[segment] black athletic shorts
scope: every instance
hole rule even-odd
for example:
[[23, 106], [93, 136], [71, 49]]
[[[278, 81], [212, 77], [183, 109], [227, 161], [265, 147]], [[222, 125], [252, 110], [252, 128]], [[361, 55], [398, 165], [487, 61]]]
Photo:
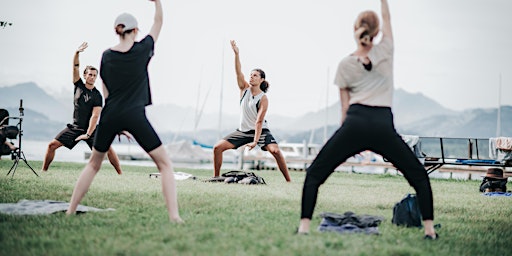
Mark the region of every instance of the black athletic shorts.
[[[223, 139], [229, 142], [235, 146], [234, 149], [235, 149], [248, 143], [253, 142], [255, 133], [255, 130], [252, 130], [245, 132], [237, 130], [224, 137]], [[269, 144], [277, 144], [277, 142], [268, 129], [262, 129], [261, 135], [257, 144], [262, 150], [266, 151], [266, 146]]]
[[106, 152], [111, 145], [116, 135], [123, 131], [128, 131], [145, 151], [150, 152], [163, 144], [146, 117], [145, 108], [141, 108], [116, 114], [115, 116], [109, 113], [109, 117], [101, 115], [94, 142], [94, 148], [100, 152]]
[[[60, 132], [55, 138], [58, 141], [63, 144], [66, 148], [71, 149], [81, 141], [75, 141], [75, 139], [81, 135], [86, 134], [87, 130], [79, 127], [77, 125], [73, 124], [67, 124], [67, 127]], [[87, 140], [83, 140], [89, 145], [87, 146], [92, 149], [94, 139], [96, 131], [96, 129]]]

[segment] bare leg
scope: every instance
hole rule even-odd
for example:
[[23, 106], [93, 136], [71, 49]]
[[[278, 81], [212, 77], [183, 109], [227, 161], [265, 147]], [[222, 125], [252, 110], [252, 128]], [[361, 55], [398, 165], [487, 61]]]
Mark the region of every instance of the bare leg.
[[222, 165], [223, 159], [223, 152], [226, 150], [235, 148], [234, 147], [234, 145], [229, 142], [225, 140], [220, 140], [214, 147], [213, 151], [214, 155], [214, 177], [216, 177], [220, 176], [220, 170]]
[[111, 146], [107, 152], [107, 155], [108, 159], [113, 167], [114, 167], [118, 174], [120, 175], [122, 174], [122, 170], [121, 168], [119, 159], [116, 153]]
[[183, 222], [179, 215], [176, 185], [174, 176], [174, 172], [171, 161], [167, 154], [165, 149], [163, 146], [159, 146], [159, 147], [149, 152], [150, 157], [152, 158], [156, 165], [161, 175], [162, 187], [162, 191], [165, 201], [169, 215], [170, 221], [179, 223]]
[[311, 220], [306, 218], [304, 218], [300, 220], [300, 224], [297, 232], [300, 234], [305, 234], [309, 233], [310, 228], [310, 224]]
[[103, 160], [105, 156], [105, 153], [99, 152], [93, 149], [90, 159], [88, 163], [85, 167], [78, 179], [73, 192], [68, 210], [67, 209], [66, 214], [74, 214], [79, 203], [88, 190], [95, 176], [99, 170], [101, 166]]
[[285, 178], [286, 181], [289, 182], [291, 181], [286, 163], [286, 162], [277, 144], [270, 144], [266, 146], [266, 148], [274, 157], [276, 161], [281, 172]]
[[433, 220], [424, 220], [423, 222], [425, 235], [428, 235], [434, 238], [437, 238], [437, 235], [434, 228]]
[[56, 149], [57, 149], [64, 145], [60, 142], [54, 139], [48, 145], [44, 160], [42, 168], [42, 171], [47, 171], [50, 165], [54, 158]]

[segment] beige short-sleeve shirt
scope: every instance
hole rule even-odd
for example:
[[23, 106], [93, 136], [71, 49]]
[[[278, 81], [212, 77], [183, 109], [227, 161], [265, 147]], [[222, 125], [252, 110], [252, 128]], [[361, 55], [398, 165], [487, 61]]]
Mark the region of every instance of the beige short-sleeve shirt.
[[367, 71], [356, 56], [350, 55], [342, 59], [338, 66], [334, 83], [339, 87], [343, 89], [348, 89], [350, 97], [349, 105], [357, 103], [370, 106], [392, 107], [392, 103], [394, 87], [393, 82], [393, 42], [391, 38], [383, 37], [381, 41], [372, 48], [368, 54], [368, 57], [372, 63], [372, 67], [371, 71]]

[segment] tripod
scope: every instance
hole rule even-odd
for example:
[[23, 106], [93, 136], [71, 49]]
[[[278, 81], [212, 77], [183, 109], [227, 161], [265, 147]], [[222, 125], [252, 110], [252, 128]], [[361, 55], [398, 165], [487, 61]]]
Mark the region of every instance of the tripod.
[[14, 161], [13, 165], [12, 166], [7, 174], [7, 177], [12, 171], [12, 177], [14, 177], [15, 172], [18, 166], [20, 160], [23, 160], [25, 163], [32, 171], [38, 178], [39, 176], [29, 164], [26, 159], [23, 151], [21, 145], [23, 132], [22, 128], [22, 124], [24, 113], [24, 109], [22, 105], [23, 101], [24, 100], [20, 99], [20, 105], [19, 109], [20, 113], [18, 118], [12, 118], [14, 119], [18, 119], [19, 121], [17, 125], [19, 132], [18, 145], [18, 149], [14, 152], [13, 153], [12, 157]]

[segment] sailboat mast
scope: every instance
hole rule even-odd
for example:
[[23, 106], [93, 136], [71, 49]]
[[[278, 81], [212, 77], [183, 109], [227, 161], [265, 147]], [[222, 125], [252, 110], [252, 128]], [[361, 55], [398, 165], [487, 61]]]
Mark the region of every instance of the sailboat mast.
[[224, 74], [224, 46], [222, 43], [222, 56], [221, 73], [220, 92], [219, 114], [218, 122], [218, 136], [217, 140], [220, 140], [221, 136], [222, 123], [222, 119], [223, 99], [223, 94]]
[[329, 82], [330, 70], [328, 66], [327, 70], [326, 85], [326, 90], [325, 109], [325, 120], [323, 132], [323, 142], [324, 144], [327, 140], [327, 130], [329, 111], [328, 105], [329, 93]]
[[502, 79], [501, 72], [499, 75], [499, 79], [498, 96], [498, 101], [497, 118], [497, 122], [496, 137], [502, 136], [501, 135], [501, 95]]
[[197, 126], [199, 119], [199, 105], [200, 101], [201, 87], [203, 70], [203, 66], [201, 66], [201, 70], [199, 78], [198, 89], [196, 96], [197, 96], [196, 103], [194, 119], [194, 125], [193, 136], [194, 140], [196, 138]]

